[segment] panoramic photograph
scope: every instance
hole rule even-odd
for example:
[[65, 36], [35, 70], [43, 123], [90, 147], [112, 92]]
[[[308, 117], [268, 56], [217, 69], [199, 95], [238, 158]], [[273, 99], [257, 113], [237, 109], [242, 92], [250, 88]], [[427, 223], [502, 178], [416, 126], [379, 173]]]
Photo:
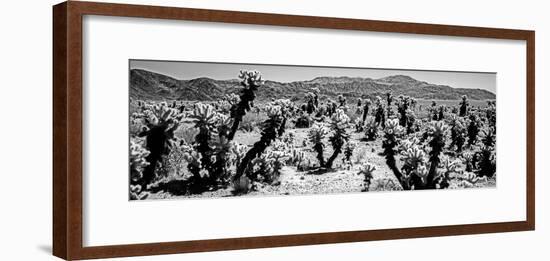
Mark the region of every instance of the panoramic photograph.
[[496, 74], [488, 72], [463, 72], [334, 67], [141, 60], [129, 60], [129, 200], [144, 200], [289, 195], [302, 195], [417, 190], [474, 189], [496, 187]]

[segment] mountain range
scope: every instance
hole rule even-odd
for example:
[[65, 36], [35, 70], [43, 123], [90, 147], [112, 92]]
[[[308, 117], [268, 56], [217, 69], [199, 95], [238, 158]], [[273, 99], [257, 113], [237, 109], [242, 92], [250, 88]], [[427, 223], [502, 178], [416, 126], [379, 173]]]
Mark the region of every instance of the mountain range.
[[[273, 81], [266, 81], [257, 93], [257, 99], [261, 101], [276, 98], [287, 98], [293, 100], [299, 100], [314, 88], [318, 88], [322, 95], [334, 98], [339, 95], [353, 98], [382, 96], [389, 91], [395, 96], [405, 95], [419, 99], [434, 100], [459, 100], [463, 94], [473, 100], [496, 99], [495, 94], [486, 90], [480, 89], [456, 88], [445, 85], [439, 85], [417, 80], [409, 76], [401, 75], [394, 75], [378, 79], [355, 77], [318, 77], [311, 80], [284, 83]], [[158, 101], [163, 100], [175, 100], [204, 101], [217, 100], [231, 93], [238, 93], [241, 87], [238, 79], [227, 80], [217, 80], [204, 77], [188, 80], [181, 80], [158, 73], [140, 69], [130, 69], [130, 97], [137, 99]]]

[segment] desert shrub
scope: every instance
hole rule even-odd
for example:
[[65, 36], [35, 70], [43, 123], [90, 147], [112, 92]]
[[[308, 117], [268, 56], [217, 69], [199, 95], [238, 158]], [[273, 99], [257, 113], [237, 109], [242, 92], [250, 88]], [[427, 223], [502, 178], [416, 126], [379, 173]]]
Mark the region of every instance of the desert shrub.
[[187, 163], [186, 158], [186, 154], [194, 149], [186, 143], [183, 139], [178, 139], [171, 145], [171, 149], [169, 153], [162, 158], [161, 164], [158, 164], [156, 171], [157, 175], [157, 179], [161, 178], [165, 178], [174, 179], [183, 177], [185, 173], [183, 171]]
[[233, 180], [232, 183], [232, 191], [231, 191], [233, 195], [238, 195], [247, 194], [249, 191], [251, 187], [251, 183], [248, 177], [244, 176], [242, 176]]
[[189, 128], [182, 127], [181, 129], [180, 127], [176, 133], [176, 135], [186, 144], [192, 144], [195, 140], [196, 135], [199, 133], [199, 130], [193, 127], [189, 127]]
[[358, 164], [364, 162], [367, 157], [367, 154], [372, 150], [366, 147], [358, 147], [355, 151], [357, 152], [355, 153], [354, 154], [353, 164]]
[[369, 191], [399, 191], [403, 190], [401, 186], [397, 183], [394, 182], [394, 179], [388, 178], [375, 178], [377, 179], [372, 179], [371, 184]]
[[243, 118], [239, 127], [239, 130], [246, 132], [253, 132], [265, 119], [265, 115], [253, 113], [247, 113]]

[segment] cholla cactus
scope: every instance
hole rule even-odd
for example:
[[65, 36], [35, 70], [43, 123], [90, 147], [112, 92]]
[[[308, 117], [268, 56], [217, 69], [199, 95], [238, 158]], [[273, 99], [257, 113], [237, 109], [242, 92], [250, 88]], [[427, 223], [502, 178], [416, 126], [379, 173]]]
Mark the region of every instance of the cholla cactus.
[[229, 141], [232, 141], [236, 132], [237, 131], [242, 120], [246, 113], [250, 110], [253, 105], [253, 102], [256, 96], [255, 93], [258, 89], [264, 82], [261, 75], [258, 71], [240, 71], [239, 78], [241, 81], [242, 88], [239, 102], [234, 104], [230, 109], [231, 113], [231, 118], [233, 118], [233, 124], [231, 129], [227, 137]]
[[496, 138], [495, 140], [496, 135], [495, 132], [495, 128], [490, 127], [485, 129], [482, 132], [482, 142], [484, 146], [489, 147], [493, 147], [495, 144]]
[[466, 139], [467, 132], [466, 125], [463, 119], [463, 118], [458, 117], [454, 114], [450, 122], [451, 130], [451, 144], [449, 145], [449, 149], [454, 148], [452, 147], [456, 146], [456, 152], [458, 153], [462, 152], [462, 149]]
[[452, 178], [451, 174], [456, 173], [458, 172], [459, 162], [460, 161], [453, 161], [448, 157], [444, 157], [442, 160], [442, 169], [437, 173], [435, 178], [434, 179], [435, 187], [441, 189], [446, 188], [450, 186], [450, 182]]
[[231, 143], [227, 136], [229, 135], [232, 119], [225, 115], [217, 112], [212, 105], [201, 103], [197, 103], [189, 117], [194, 124], [194, 127], [198, 129], [198, 133], [195, 137], [193, 145], [196, 154], [200, 155], [200, 162], [196, 163], [197, 157], [186, 157], [187, 164], [189, 170], [193, 175], [193, 191], [201, 191], [207, 188], [204, 186], [216, 187], [220, 180], [226, 182], [229, 175], [227, 171], [228, 165], [228, 159], [231, 147]]
[[282, 136], [284, 134], [286, 126], [287, 119], [291, 116], [292, 102], [288, 99], [278, 99], [272, 102], [273, 107], [274, 106], [278, 106], [280, 109], [282, 120], [282, 121], [278, 130], [278, 136]]
[[382, 143], [382, 147], [384, 150], [385, 159], [388, 166], [392, 171], [396, 177], [398, 181], [400, 181], [402, 185], [403, 189], [409, 189], [409, 185], [408, 187], [410, 176], [406, 172], [402, 173], [397, 166], [395, 156], [396, 152], [395, 147], [397, 146], [398, 142], [396, 137], [396, 133], [399, 127], [397, 118], [393, 120], [388, 120], [386, 123], [386, 127], [385, 132], [384, 139]]
[[130, 189], [129, 194], [130, 200], [145, 200], [150, 194], [147, 192], [143, 191], [142, 186], [140, 185], [130, 185]]
[[252, 180], [261, 181], [266, 183], [271, 184], [275, 183], [278, 179], [282, 168], [291, 158], [291, 154], [287, 146], [283, 143], [279, 141], [275, 141], [268, 149], [258, 157], [251, 161], [252, 170], [248, 175]]
[[366, 99], [364, 102], [362, 118], [362, 120], [364, 123], [369, 113], [370, 105], [371, 105], [371, 101], [370, 99]]
[[349, 133], [346, 131], [350, 123], [350, 118], [345, 114], [344, 110], [338, 109], [336, 113], [331, 117], [330, 127], [333, 134], [329, 139], [330, 142], [334, 151], [331, 157], [327, 161], [325, 167], [331, 169], [334, 161], [338, 155], [342, 152], [342, 148], [345, 142], [349, 141]]
[[[189, 117], [194, 123], [195, 128], [199, 129], [199, 133], [195, 136], [195, 141], [194, 146], [197, 151], [201, 156], [201, 165], [205, 167], [212, 167], [212, 149], [211, 142], [213, 135], [216, 130], [216, 124], [218, 120], [218, 115], [210, 104], [196, 103], [193, 112]], [[189, 169], [193, 165], [188, 165]]]
[[250, 164], [250, 168], [246, 176], [252, 181], [270, 183], [274, 181], [273, 158], [269, 157], [267, 152], [257, 157], [252, 160]]
[[308, 134], [308, 138], [311, 143], [313, 144], [313, 148], [317, 154], [317, 158], [321, 167], [325, 165], [324, 156], [324, 140], [328, 132], [327, 128], [322, 124], [318, 123], [315, 123], [309, 130]]
[[319, 100], [320, 90], [317, 88], [312, 88], [313, 98], [314, 104], [316, 108], [319, 108]]
[[381, 97], [377, 96], [376, 97], [376, 103], [375, 120], [377, 124], [382, 125], [382, 128], [385, 128], [386, 117], [385, 112], [384, 105], [383, 105]]
[[464, 163], [465, 167], [465, 171], [469, 172], [473, 172], [474, 166], [475, 165], [474, 158], [474, 154], [472, 153], [464, 153], [462, 156]]
[[398, 112], [400, 116], [399, 118], [399, 122], [400, 126], [405, 127], [407, 127], [409, 121], [408, 117], [407, 112], [409, 109], [410, 103], [410, 99], [408, 96], [404, 96], [400, 95], [397, 104], [398, 108]]
[[196, 128], [201, 129], [206, 127], [209, 131], [213, 131], [216, 123], [218, 114], [216, 113], [214, 108], [212, 105], [201, 103], [200, 102], [195, 105], [191, 115], [189, 117], [194, 123]]
[[202, 156], [198, 152], [193, 150], [189, 152], [184, 155], [184, 159], [187, 163], [189, 171], [194, 177], [194, 178], [199, 180], [201, 179], [203, 175], [201, 174], [202, 168]]
[[384, 154], [386, 159], [386, 163], [390, 168], [405, 190], [414, 189], [429, 189], [436, 188], [436, 181], [441, 186], [441, 180], [434, 180], [439, 176], [437, 172], [437, 167], [440, 162], [439, 156], [445, 143], [445, 134], [448, 127], [442, 122], [433, 122], [428, 134], [433, 138], [429, 143], [431, 147], [430, 155], [429, 159], [430, 167], [428, 172], [425, 153], [419, 146], [415, 145], [413, 140], [402, 143], [402, 148], [407, 148], [403, 156], [404, 164], [402, 169], [398, 169], [395, 158], [397, 141], [395, 137], [399, 127], [397, 120], [388, 120], [386, 128], [385, 140], [383, 142]]
[[403, 156], [403, 160], [405, 164], [404, 168], [408, 168], [412, 170], [416, 169], [419, 165], [424, 165], [426, 162], [426, 153], [421, 149], [417, 146], [414, 145], [406, 151]]
[[146, 149], [144, 148], [141, 142], [134, 139], [130, 139], [130, 178], [132, 183], [138, 183], [142, 179], [143, 175], [143, 169], [150, 164], [146, 161], [146, 157], [151, 153]]
[[369, 189], [371, 182], [373, 178], [373, 173], [376, 169], [375, 165], [374, 165], [370, 163], [363, 163], [360, 168], [358, 173], [356, 174], [361, 175], [363, 175], [364, 179], [364, 183], [363, 185], [364, 187], [362, 191], [369, 191]]
[[473, 185], [480, 182], [487, 182], [487, 180], [488, 180], [486, 176], [480, 177], [476, 175], [473, 173], [464, 173], [462, 179]]
[[233, 93], [231, 94], [229, 94], [225, 96], [225, 100], [231, 105], [234, 105], [239, 103], [240, 101], [240, 97], [237, 95]]
[[241, 144], [237, 143], [233, 143], [231, 147], [231, 154], [230, 161], [230, 165], [234, 165], [236, 166], [239, 164], [246, 153], [248, 148], [246, 145]]
[[268, 119], [264, 121], [261, 125], [262, 128], [261, 137], [245, 155], [240, 163], [237, 168], [236, 176], [238, 177], [242, 176], [249, 167], [250, 163], [257, 157], [261, 155], [271, 143], [274, 140], [278, 137], [279, 130], [281, 126], [283, 119], [283, 114], [282, 107], [278, 105], [273, 105], [269, 104], [265, 109]]
[[399, 123], [397, 119], [391, 119], [386, 121], [386, 127], [385, 132], [391, 134], [396, 135], [402, 133], [403, 129], [400, 125], [399, 127]]
[[294, 124], [296, 128], [309, 128], [311, 124], [313, 121], [310, 116], [306, 113], [302, 112], [301, 111], [294, 121]]
[[467, 96], [465, 95], [462, 96], [462, 101], [460, 103], [459, 117], [463, 117], [467, 116], [468, 110], [468, 105], [469, 105]]
[[432, 138], [429, 142], [429, 145], [431, 148], [429, 160], [431, 165], [430, 166], [430, 171], [428, 177], [428, 184], [429, 188], [434, 188], [435, 184], [433, 183], [434, 179], [437, 175], [437, 166], [439, 165], [440, 161], [439, 155], [441, 154], [444, 146], [445, 146], [446, 134], [448, 127], [443, 121], [438, 121], [436, 122], [432, 122], [432, 126], [430, 127], [429, 134]]
[[217, 102], [219, 111], [223, 113], [228, 114], [231, 112], [231, 108], [240, 102], [240, 100], [239, 96], [233, 93], [229, 94], [226, 94], [222, 99]]
[[400, 146], [400, 150], [406, 153], [410, 150], [419, 145], [420, 145], [420, 141], [418, 138], [414, 137], [413, 137], [401, 141]]
[[403, 160], [404, 164], [402, 168], [402, 172], [403, 176], [401, 180], [402, 185], [404, 189], [415, 189], [424, 187], [426, 185], [428, 172], [426, 168], [426, 153], [419, 147], [413, 144], [408, 150], [404, 152]]
[[345, 144], [344, 149], [344, 155], [343, 162], [348, 164], [351, 165], [352, 163], [351, 158], [356, 147], [357, 147], [357, 143], [351, 141], [347, 141]]
[[356, 132], [360, 132], [363, 131], [364, 122], [359, 118], [357, 118], [354, 120], [354, 124], [355, 130]]
[[306, 99], [307, 103], [305, 112], [306, 111], [309, 114], [311, 114], [317, 110], [316, 102], [315, 101], [315, 97], [316, 97], [314, 93], [310, 92], [309, 91], [306, 95]]
[[488, 105], [486, 109], [485, 107], [485, 116], [487, 119], [490, 127], [492, 128], [496, 128], [496, 101], [487, 101]]
[[171, 144], [174, 139], [174, 131], [180, 126], [180, 122], [183, 116], [175, 109], [169, 107], [166, 102], [161, 102], [161, 103], [153, 105], [146, 104], [141, 107], [142, 112], [135, 117], [140, 119], [143, 125], [141, 131], [138, 135], [140, 137], [145, 137], [145, 146], [150, 153], [145, 159], [150, 163], [144, 170], [140, 185], [145, 188], [147, 184], [151, 183], [155, 177], [155, 170], [160, 163], [163, 155], [167, 155], [170, 151]]
[[480, 154], [481, 154], [480, 158], [479, 167], [479, 175], [482, 176], [493, 177], [496, 171], [496, 161], [494, 153], [495, 137], [495, 128], [490, 127], [483, 131], [483, 136], [482, 140], [483, 144]]
[[477, 137], [479, 133], [480, 126], [481, 124], [478, 117], [477, 116], [472, 114], [471, 116], [470, 114], [469, 121], [467, 130], [468, 140], [468, 145], [470, 146], [474, 145], [477, 141]]
[[274, 151], [270, 151], [267, 155], [268, 158], [271, 158], [273, 173], [273, 174], [270, 181], [269, 179], [268, 182], [272, 183], [277, 180], [280, 175], [280, 172], [286, 161], [287, 161], [291, 158], [291, 154], [289, 152], [282, 150], [281, 151], [277, 150], [272, 150]]
[[367, 140], [370, 141], [374, 141], [378, 135], [378, 124], [375, 120], [374, 117], [368, 117], [365, 122], [364, 125], [365, 135]]
[[444, 112], [446, 107], [442, 105], [440, 105], [438, 109], [438, 115], [437, 120], [440, 121], [444, 119]]
[[304, 170], [304, 166], [302, 166], [303, 161], [304, 163], [305, 156], [305, 152], [299, 149], [295, 149], [295, 148], [290, 151], [291, 155], [289, 161], [289, 163], [295, 166], [296, 166], [297, 170], [300, 171]]
[[418, 165], [416, 169], [414, 170], [414, 174], [419, 178], [422, 183], [422, 184], [426, 185], [427, 184], [428, 170], [425, 165]]
[[339, 107], [344, 108], [346, 107], [346, 98], [342, 95], [338, 95], [337, 97], [339, 105]]
[[393, 97], [392, 93], [389, 90], [387, 93], [386, 91], [386, 96], [387, 106], [390, 107], [392, 105]]

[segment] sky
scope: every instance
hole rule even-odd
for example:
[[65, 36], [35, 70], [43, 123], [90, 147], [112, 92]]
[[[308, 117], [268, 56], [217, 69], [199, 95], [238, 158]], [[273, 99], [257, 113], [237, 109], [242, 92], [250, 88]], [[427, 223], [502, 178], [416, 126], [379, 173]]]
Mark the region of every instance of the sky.
[[447, 85], [456, 88], [484, 89], [496, 94], [496, 73], [472, 72], [431, 71], [359, 68], [302, 66], [286, 65], [237, 64], [233, 63], [180, 62], [175, 61], [130, 60], [130, 69], [145, 69], [149, 71], [163, 74], [181, 80], [187, 80], [202, 77], [206, 77], [218, 80], [236, 79], [240, 70], [255, 70], [260, 71], [264, 79], [273, 81], [286, 82], [309, 80], [313, 79], [317, 77], [328, 76], [336, 77], [341, 76], [371, 78], [376, 79], [394, 75], [406, 75], [420, 81], [424, 81], [433, 84]]

